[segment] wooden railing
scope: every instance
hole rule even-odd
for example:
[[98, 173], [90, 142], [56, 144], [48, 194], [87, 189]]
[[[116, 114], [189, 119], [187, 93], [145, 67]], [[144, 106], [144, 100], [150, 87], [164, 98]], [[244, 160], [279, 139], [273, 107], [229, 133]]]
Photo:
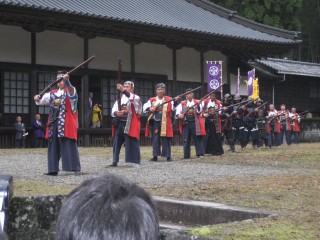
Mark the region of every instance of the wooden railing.
[[[78, 146], [95, 147], [101, 147], [103, 146], [112, 147], [113, 141], [111, 128], [105, 128], [101, 129], [79, 129], [78, 134]], [[144, 136], [144, 129], [141, 130], [140, 141], [140, 145], [143, 146], [151, 146], [151, 139]], [[182, 143], [182, 139], [180, 135], [178, 134], [178, 130], [174, 130], [175, 133], [172, 141], [172, 145], [179, 145]], [[85, 138], [87, 135], [89, 139], [89, 143], [85, 143]]]
[[11, 148], [15, 146], [15, 132], [14, 128], [0, 128], [0, 147], [3, 148]]
[[[98, 129], [78, 129], [78, 146], [83, 147], [112, 147], [113, 141], [111, 134], [111, 128], [102, 128]], [[310, 119], [303, 119], [301, 125], [302, 130], [301, 137], [301, 142], [320, 142], [320, 118], [312, 118]], [[15, 129], [12, 127], [0, 127], [0, 148], [15, 148]], [[26, 137], [26, 148], [32, 148], [34, 143], [33, 138], [33, 131], [31, 127], [26, 129], [30, 134]], [[172, 145], [182, 145], [182, 138], [179, 134], [177, 128], [174, 131], [174, 136], [172, 141]], [[151, 139], [144, 136], [144, 129], [142, 129], [140, 142], [141, 146], [151, 146]]]
[[[111, 128], [102, 128], [98, 129], [78, 129], [78, 146], [83, 147], [112, 147], [113, 143], [112, 133]], [[15, 129], [12, 127], [2, 127], [0, 130], [0, 148], [15, 148]], [[26, 140], [26, 148], [32, 148], [34, 144], [33, 132], [32, 128], [28, 128], [29, 135], [25, 138]], [[151, 146], [151, 139], [144, 136], [144, 129], [141, 129], [141, 135], [140, 142], [141, 146]], [[179, 135], [176, 129], [172, 143], [174, 145], [179, 145], [182, 143], [181, 136]]]

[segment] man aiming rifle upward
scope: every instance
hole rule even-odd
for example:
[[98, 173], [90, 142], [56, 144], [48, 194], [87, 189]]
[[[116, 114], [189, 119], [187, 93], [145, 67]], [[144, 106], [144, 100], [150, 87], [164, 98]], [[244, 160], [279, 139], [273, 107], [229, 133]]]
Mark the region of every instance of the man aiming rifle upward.
[[56, 78], [61, 80], [57, 83], [58, 89], [45, 93], [41, 98], [40, 94], [33, 97], [37, 105], [45, 105], [50, 106], [48, 123], [47, 124], [46, 138], [48, 138], [48, 172], [44, 174], [47, 175], [56, 176], [59, 171], [59, 164], [60, 156], [62, 159], [62, 171], [72, 171], [79, 175], [81, 169], [79, 155], [77, 145], [77, 136], [78, 120], [77, 103], [78, 97], [76, 89], [71, 84], [69, 80], [69, 74], [65, 71], [59, 71]]
[[[58, 175], [59, 169], [59, 161], [62, 157], [62, 171], [73, 171], [75, 175], [79, 175], [81, 170], [78, 150], [77, 145], [78, 116], [77, 105], [78, 97], [76, 89], [71, 83], [69, 79], [70, 75], [71, 75], [89, 63], [94, 57], [93, 56], [70, 71], [59, 71], [57, 74], [57, 79], [37, 95], [34, 96], [35, 103], [38, 105], [45, 105], [50, 107], [49, 111], [49, 115], [46, 132], [46, 137], [49, 141], [48, 146], [48, 171], [45, 175], [55, 176]], [[47, 92], [50, 88], [51, 87], [57, 85], [58, 89]]]

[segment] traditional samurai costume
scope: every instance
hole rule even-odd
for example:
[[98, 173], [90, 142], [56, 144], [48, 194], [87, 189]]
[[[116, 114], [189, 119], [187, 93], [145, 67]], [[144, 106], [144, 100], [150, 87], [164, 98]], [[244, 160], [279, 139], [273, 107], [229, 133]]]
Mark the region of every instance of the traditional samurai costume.
[[[152, 118], [148, 120], [146, 127], [145, 136], [149, 137], [151, 131], [151, 137], [153, 149], [153, 160], [156, 161], [158, 156], [162, 155], [160, 156], [166, 157], [168, 161], [171, 161], [171, 143], [173, 135], [173, 127], [172, 122], [171, 115], [174, 110], [174, 105], [173, 100], [156, 109], [155, 113], [154, 113]], [[149, 111], [150, 107], [154, 107], [158, 106], [164, 102], [171, 100], [173, 98], [165, 96], [161, 99], [158, 97], [153, 97], [149, 99], [147, 103], [144, 104], [143, 109], [145, 113]], [[162, 152], [161, 149], [161, 144], [162, 146]]]
[[213, 101], [209, 98], [203, 101], [203, 112], [207, 113], [209, 115], [208, 116], [205, 120], [205, 127], [207, 136], [206, 137], [205, 145], [206, 145], [205, 149], [205, 153], [214, 155], [219, 156], [225, 153], [223, 149], [221, 140], [222, 128], [221, 117], [220, 113], [221, 107], [221, 103], [218, 99]]
[[141, 157], [140, 154], [140, 129], [141, 125], [140, 121], [140, 117], [142, 110], [142, 105], [139, 96], [135, 94], [124, 91], [122, 95], [121, 100], [121, 110], [118, 109], [118, 99], [114, 104], [111, 112], [112, 117], [116, 117], [116, 112], [121, 111], [124, 113], [123, 117], [118, 117], [118, 120], [116, 126], [113, 126], [113, 135], [114, 139], [113, 146], [113, 165], [116, 166], [119, 161], [119, 156], [122, 144], [125, 143], [125, 163], [131, 163], [140, 164]]
[[268, 111], [268, 115], [270, 118], [267, 123], [268, 141], [270, 149], [273, 146], [279, 146], [280, 144], [279, 139], [280, 127], [280, 123], [278, 117], [275, 117], [279, 115], [278, 114], [277, 110], [272, 110], [274, 111]]
[[49, 115], [46, 132], [46, 137], [48, 140], [48, 173], [59, 173], [59, 159], [62, 158], [62, 171], [69, 171], [80, 172], [81, 169], [77, 143], [78, 115], [77, 106], [78, 96], [74, 87], [74, 94], [71, 96], [68, 91], [67, 87], [63, 89], [52, 90], [48, 93], [44, 94], [40, 101], [36, 102], [37, 105], [50, 105]]
[[[196, 106], [194, 104], [198, 104], [198, 100], [192, 99], [191, 101], [187, 100], [183, 101], [177, 106], [176, 113], [176, 118], [178, 118], [179, 114], [185, 114], [185, 122], [179, 121], [179, 130], [183, 137], [183, 141], [184, 157], [186, 159], [190, 158], [191, 152], [190, 145], [191, 147], [191, 136], [193, 139], [196, 151], [196, 156], [199, 157], [203, 156], [205, 152], [204, 145], [204, 137], [206, 134], [205, 130], [204, 121], [201, 115], [202, 109], [200, 104]], [[186, 111], [188, 107], [193, 107], [188, 111]]]

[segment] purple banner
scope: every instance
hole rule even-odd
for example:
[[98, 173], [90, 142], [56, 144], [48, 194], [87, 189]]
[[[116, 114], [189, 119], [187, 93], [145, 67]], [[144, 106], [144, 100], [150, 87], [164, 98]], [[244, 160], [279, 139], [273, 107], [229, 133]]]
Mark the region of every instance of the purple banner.
[[247, 88], [247, 95], [250, 96], [253, 94], [253, 83], [255, 76], [255, 71], [254, 69], [248, 72]]
[[240, 74], [240, 70], [238, 67], [238, 74], [236, 84], [236, 89], [235, 93], [236, 95], [239, 94], [240, 82], [240, 78], [241, 78]]
[[222, 68], [222, 63], [218, 62], [207, 62], [207, 91], [209, 92], [215, 89], [217, 89], [216, 92], [221, 92], [222, 71], [221, 66]]

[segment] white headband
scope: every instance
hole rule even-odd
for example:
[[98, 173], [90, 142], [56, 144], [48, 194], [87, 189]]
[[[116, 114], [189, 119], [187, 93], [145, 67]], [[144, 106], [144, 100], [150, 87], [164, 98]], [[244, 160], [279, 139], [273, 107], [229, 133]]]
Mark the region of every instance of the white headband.
[[127, 81], [123, 84], [128, 84], [132, 86], [134, 89], [134, 83], [131, 81]]

